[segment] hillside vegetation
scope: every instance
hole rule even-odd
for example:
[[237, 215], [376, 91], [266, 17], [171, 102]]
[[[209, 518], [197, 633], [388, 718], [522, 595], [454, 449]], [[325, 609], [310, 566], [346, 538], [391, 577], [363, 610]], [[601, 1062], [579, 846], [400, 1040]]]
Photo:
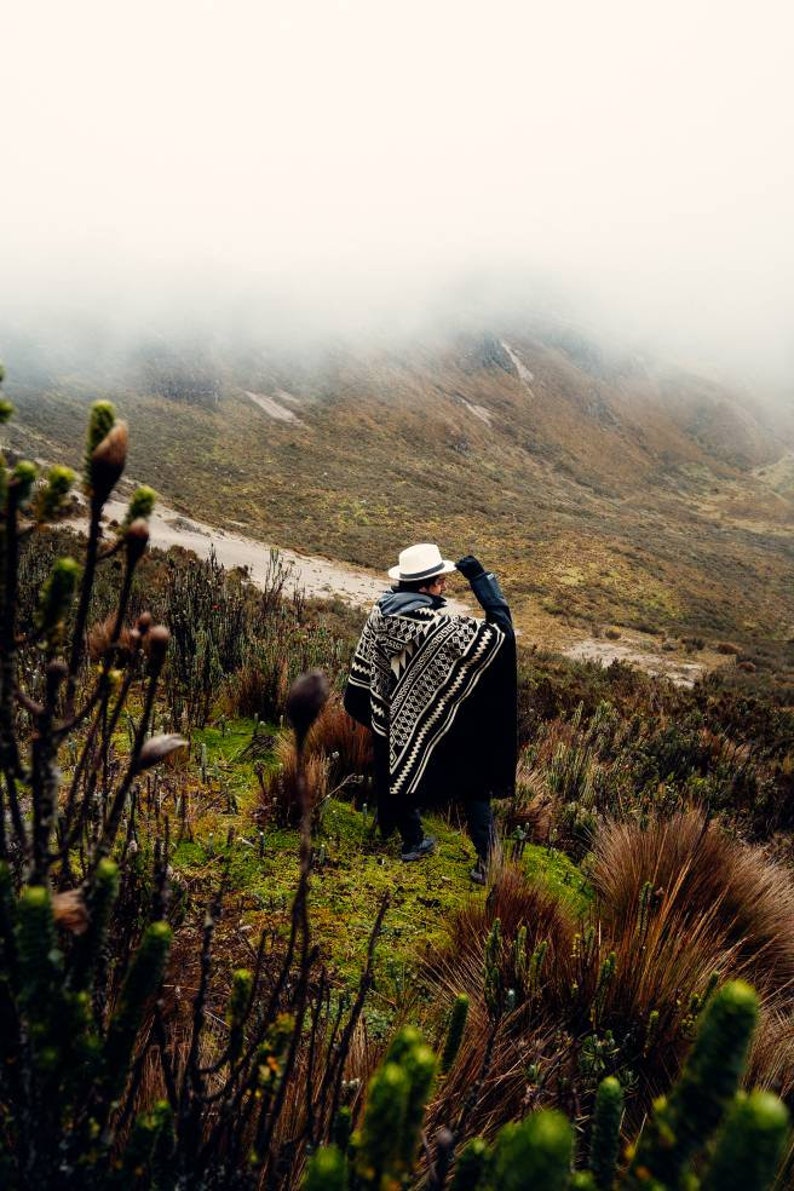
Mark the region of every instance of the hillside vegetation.
[[[784, 433], [750, 399], [696, 375], [610, 354], [570, 328], [549, 327], [427, 339], [397, 348], [356, 350], [346, 345], [294, 358], [222, 343], [140, 350], [106, 368], [107, 384], [137, 428], [129, 465], [180, 511], [272, 542], [383, 570], [407, 540], [437, 540], [450, 552], [472, 550], [498, 568], [525, 634], [542, 645], [612, 626], [640, 629], [671, 639], [735, 640], [742, 648], [777, 642], [780, 668], [790, 667], [794, 629], [792, 499]], [[62, 447], [77, 459], [81, 414], [93, 390], [79, 373], [14, 374], [12, 359], [10, 388], [20, 412], [11, 442], [48, 459]]]
[[486, 890], [472, 890], [452, 791], [429, 813], [439, 853], [411, 867], [376, 833], [368, 736], [346, 716], [338, 702], [360, 618], [342, 604], [320, 605], [284, 592], [277, 567], [265, 589], [179, 551], [153, 556], [146, 551], [153, 490], [136, 488], [123, 523], [110, 527], [102, 510], [126, 467], [128, 434], [107, 402], [92, 406], [82, 469], [90, 520], [87, 540], [55, 528], [76, 477], [61, 465], [41, 474], [26, 460], [2, 469], [0, 751], [0, 1175], [11, 1188], [70, 1187], [351, 1189], [557, 1187], [758, 1188], [793, 1185], [788, 1108], [794, 1104], [793, 712], [790, 696], [747, 670], [713, 675], [687, 692], [617, 664], [605, 670], [523, 648], [519, 672], [520, 761], [516, 794], [498, 805], [501, 852]]

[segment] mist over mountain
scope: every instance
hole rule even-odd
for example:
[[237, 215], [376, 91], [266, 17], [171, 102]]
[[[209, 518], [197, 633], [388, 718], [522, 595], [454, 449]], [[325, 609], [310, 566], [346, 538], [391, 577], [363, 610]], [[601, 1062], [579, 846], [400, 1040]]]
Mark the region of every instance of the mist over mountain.
[[8, 181], [0, 197], [0, 346], [18, 416], [8, 429], [8, 445], [44, 459], [80, 456], [85, 407], [97, 396], [111, 396], [132, 426], [130, 469], [180, 511], [272, 541], [382, 568], [407, 538], [450, 541], [500, 560], [527, 626], [539, 610], [556, 625], [632, 624], [664, 632], [788, 639], [794, 620], [791, 591], [794, 416], [794, 242], [789, 234], [794, 184], [788, 151], [794, 129], [787, 14], [776, 0], [747, 6], [678, 0], [654, 9], [621, 0], [606, 7], [574, 0], [544, 6], [501, 0], [489, 5], [408, 0], [397, 8], [364, 0], [297, 0], [291, 5], [144, 0], [133, 6], [30, 0], [17, 14], [4, 42], [4, 164]]
[[794, 189], [790, 158], [794, 113], [785, 10], [778, 0], [760, 0], [750, 20], [744, 5], [723, 4], [718, 22], [708, 0], [674, 0], [657, 10], [618, 0], [605, 8], [574, 0], [550, 6], [495, 0], [486, 15], [480, 4], [408, 0], [398, 9], [364, 0], [297, 0], [288, 7], [241, 0], [226, 8], [211, 0], [108, 6], [97, 0], [77, 0], [67, 9], [51, 0], [28, 0], [5, 33], [4, 185], [0, 199], [1, 312], [38, 333], [55, 316], [99, 321], [118, 332], [171, 334], [181, 323], [301, 347], [323, 334], [350, 336], [414, 333], [436, 320], [464, 320], [467, 331], [510, 329], [503, 318], [562, 304], [574, 325], [627, 350], [748, 378], [751, 389], [778, 387], [791, 398], [794, 256], [790, 228]]
[[[748, 465], [777, 458], [793, 440], [794, 405], [784, 383], [772, 382], [761, 367], [743, 369], [731, 361], [654, 346], [652, 336], [622, 336], [603, 319], [542, 276], [509, 277], [498, 284], [493, 276], [482, 272], [461, 277], [447, 287], [424, 285], [413, 300], [403, 288], [375, 302], [364, 289], [355, 299], [341, 291], [333, 311], [326, 295], [316, 290], [307, 298], [285, 288], [264, 293], [252, 286], [234, 288], [229, 279], [205, 276], [195, 291], [173, 284], [156, 289], [149, 298], [130, 289], [101, 307], [95, 294], [76, 295], [72, 307], [42, 303], [0, 313], [0, 343], [12, 387], [32, 391], [60, 386], [67, 379], [122, 394], [130, 391], [177, 392], [178, 382], [168, 380], [169, 372], [202, 374], [216, 400], [227, 390], [279, 384], [292, 389], [304, 382], [331, 393], [336, 365], [343, 359], [359, 370], [380, 359], [396, 359], [437, 352], [439, 360], [468, 342], [499, 343], [502, 335], [533, 344], [530, 352], [553, 351], [597, 385], [616, 385], [638, 408], [645, 399], [715, 453]], [[523, 366], [497, 351], [490, 363], [510, 373]]]
[[794, 631], [793, 566], [794, 466], [792, 424], [771, 390], [727, 382], [708, 366], [697, 370], [617, 342], [576, 321], [556, 294], [511, 313], [475, 304], [398, 325], [337, 326], [333, 334], [293, 323], [287, 334], [284, 308], [247, 305], [248, 320], [210, 310], [176, 318], [164, 308], [136, 325], [85, 317], [42, 322], [38, 332], [6, 323], [1, 338], [8, 368], [7, 390], [19, 413], [8, 429], [10, 446], [46, 460], [66, 455], [79, 466], [85, 411], [96, 396], [111, 397], [132, 426], [131, 478], [152, 484], [178, 512], [279, 544], [382, 570], [408, 539], [438, 540], [494, 559], [511, 590], [519, 624], [543, 639], [559, 639], [561, 627], [618, 624], [653, 632], [788, 641]]

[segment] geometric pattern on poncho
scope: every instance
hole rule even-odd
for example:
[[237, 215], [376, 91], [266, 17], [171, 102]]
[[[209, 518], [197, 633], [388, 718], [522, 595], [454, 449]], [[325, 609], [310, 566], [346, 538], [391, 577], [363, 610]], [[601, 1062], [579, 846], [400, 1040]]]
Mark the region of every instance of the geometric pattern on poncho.
[[350, 683], [369, 692], [373, 731], [388, 741], [390, 794], [414, 794], [437, 745], [449, 731], [462, 704], [468, 699], [505, 642], [505, 634], [498, 626], [472, 617], [449, 615], [437, 609], [421, 608], [394, 615], [384, 615], [376, 604], [365, 625], [351, 665]]

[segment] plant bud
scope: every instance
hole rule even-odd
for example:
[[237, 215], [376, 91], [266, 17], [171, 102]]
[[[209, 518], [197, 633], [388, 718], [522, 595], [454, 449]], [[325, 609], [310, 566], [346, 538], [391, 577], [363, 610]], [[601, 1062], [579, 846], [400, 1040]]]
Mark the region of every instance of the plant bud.
[[36, 517], [39, 522], [49, 521], [61, 512], [75, 478], [74, 472], [70, 468], [60, 465], [54, 465], [48, 472], [46, 485], [41, 488], [36, 497], [34, 507]]
[[114, 426], [115, 418], [115, 409], [111, 401], [101, 400], [92, 404], [89, 422], [87, 447], [89, 456]]
[[89, 917], [86, 905], [81, 890], [73, 889], [53, 894], [51, 902], [54, 920], [60, 926], [75, 935], [82, 935], [89, 927]]
[[80, 572], [80, 567], [74, 559], [66, 557], [56, 560], [51, 573], [43, 586], [37, 616], [37, 627], [47, 638], [49, 644], [55, 644], [61, 635], [64, 621], [72, 601]]
[[184, 737], [174, 734], [162, 734], [150, 738], [142, 746], [136, 765], [136, 770], [141, 771], [152, 767], [162, 762], [173, 753], [188, 746], [188, 742]]
[[16, 464], [12, 476], [12, 480], [17, 490], [17, 501], [19, 505], [24, 505], [30, 497], [36, 477], [36, 466], [31, 462], [23, 460]]
[[150, 538], [148, 523], [142, 518], [137, 518], [128, 527], [125, 534], [125, 540], [128, 564], [131, 570], [144, 554]]
[[152, 513], [157, 496], [156, 492], [150, 486], [140, 486], [136, 490], [130, 500], [126, 520], [129, 525], [139, 518], [148, 518]]
[[287, 696], [286, 705], [286, 714], [295, 731], [299, 746], [303, 744], [307, 734], [328, 699], [329, 688], [326, 676], [320, 670], [313, 670], [298, 677], [293, 683]]
[[92, 454], [111, 430], [115, 422], [115, 410], [113, 404], [108, 401], [98, 401], [92, 404], [89, 420], [87, 436], [83, 478], [85, 491], [90, 495], [92, 488]]
[[164, 663], [170, 638], [170, 631], [163, 625], [156, 625], [150, 628], [145, 638], [145, 646], [148, 651], [150, 662], [150, 670], [154, 675], [159, 673]]
[[121, 422], [114, 425], [90, 455], [89, 473], [93, 505], [101, 507], [107, 499], [123, 473], [126, 462], [128, 446], [128, 430], [125, 423]]

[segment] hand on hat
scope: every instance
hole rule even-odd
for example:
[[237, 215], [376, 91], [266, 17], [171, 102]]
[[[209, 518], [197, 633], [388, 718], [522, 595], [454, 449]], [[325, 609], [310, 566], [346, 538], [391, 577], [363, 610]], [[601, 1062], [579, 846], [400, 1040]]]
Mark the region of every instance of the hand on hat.
[[455, 567], [467, 580], [471, 581], [486, 573], [485, 569], [476, 557], [472, 555], [467, 555], [456, 562]]

